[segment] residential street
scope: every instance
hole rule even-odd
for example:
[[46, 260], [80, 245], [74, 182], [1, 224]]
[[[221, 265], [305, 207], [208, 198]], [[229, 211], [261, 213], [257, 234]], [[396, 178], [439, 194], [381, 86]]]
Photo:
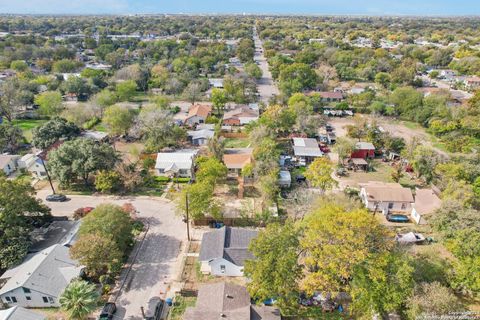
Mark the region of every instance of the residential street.
[[254, 32], [255, 52], [254, 59], [262, 71], [262, 78], [257, 81], [257, 88], [260, 95], [260, 101], [268, 104], [270, 98], [274, 95], [278, 95], [279, 93], [278, 89], [275, 83], [269, 70], [268, 64], [266, 59], [264, 55], [263, 47], [263, 43], [259, 37], [255, 27], [254, 28]]
[[[107, 196], [88, 196], [75, 195], [69, 196], [70, 200], [62, 203], [48, 202], [47, 204], [52, 210], [54, 216], [72, 215], [74, 210], [80, 207], [90, 206], [94, 207], [102, 203], [112, 203], [121, 205], [130, 201], [138, 211], [138, 215], [141, 219], [149, 224], [149, 230], [141, 246], [136, 260], [121, 292], [116, 302], [118, 308], [115, 319], [142, 319], [140, 308], [142, 306], [146, 307], [148, 300], [154, 296], [164, 297], [170, 285], [180, 271], [181, 265], [180, 253], [182, 245], [186, 240], [186, 227], [181, 218], [175, 215], [174, 204], [167, 200], [149, 197], [127, 197], [123, 198]], [[38, 192], [38, 197], [43, 199], [50, 192], [46, 189]]]

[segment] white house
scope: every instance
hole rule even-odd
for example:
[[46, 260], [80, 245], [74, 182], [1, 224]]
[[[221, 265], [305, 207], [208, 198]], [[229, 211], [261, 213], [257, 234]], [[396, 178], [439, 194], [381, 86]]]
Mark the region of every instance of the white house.
[[181, 150], [176, 152], [164, 153], [158, 153], [157, 156], [155, 167], [159, 175], [166, 176], [193, 177], [194, 169], [194, 160], [197, 154], [198, 150]]
[[0, 320], [45, 320], [46, 316], [43, 315], [19, 306], [15, 306], [4, 310], [0, 310]]
[[1, 154], [0, 157], [0, 170], [1, 170], [8, 176], [15, 171], [16, 171], [17, 167], [17, 160], [21, 157], [17, 155], [11, 155]]
[[19, 168], [21, 169], [25, 169], [26, 170], [35, 176], [40, 179], [46, 178], [47, 174], [43, 163], [41, 159], [37, 155], [33, 154], [27, 154], [23, 156], [17, 161], [17, 163]]
[[202, 238], [200, 253], [198, 258], [201, 264], [201, 271], [212, 275], [221, 276], [230, 276], [234, 277], [243, 276], [244, 261], [255, 257], [248, 251], [248, 247], [251, 240], [257, 236], [258, 231], [242, 228], [223, 227], [210, 232], [205, 233]]
[[435, 194], [433, 190], [429, 189], [417, 189], [415, 195], [415, 199], [414, 203], [412, 207], [411, 214], [412, 219], [418, 224], [426, 224], [425, 217], [426, 216], [432, 213], [441, 206], [442, 203], [439, 197]]
[[373, 181], [363, 184], [361, 184], [360, 197], [366, 208], [373, 211], [381, 212], [386, 215], [390, 213], [410, 213], [411, 211], [414, 200], [413, 195], [410, 189], [402, 187], [399, 183], [386, 183]]
[[71, 259], [69, 253], [69, 248], [59, 244], [57, 244], [41, 251], [27, 256], [23, 263], [6, 271], [0, 278], [0, 282], [4, 283], [0, 290], [0, 299], [5, 305], [37, 308], [48, 307], [59, 307], [59, 298], [64, 290], [72, 280], [80, 276], [83, 268], [78, 265], [77, 261]]
[[199, 124], [205, 123], [207, 118], [211, 114], [212, 110], [212, 107], [208, 105], [193, 105], [195, 106], [191, 106], [186, 117], [185, 118], [184, 122], [186, 125], [193, 126]]

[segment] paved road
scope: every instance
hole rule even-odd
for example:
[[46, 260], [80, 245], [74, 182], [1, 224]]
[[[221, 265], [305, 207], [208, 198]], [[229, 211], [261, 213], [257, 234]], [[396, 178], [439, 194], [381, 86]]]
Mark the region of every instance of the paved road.
[[[149, 224], [150, 228], [140, 249], [136, 260], [125, 282], [125, 286], [116, 301], [118, 310], [115, 319], [121, 319], [138, 320], [142, 319], [140, 307], [145, 306], [150, 297], [157, 296], [165, 297], [167, 290], [179, 271], [181, 265], [179, 256], [182, 245], [186, 240], [186, 226], [174, 212], [174, 204], [165, 199], [146, 197], [127, 197], [123, 198], [103, 196], [85, 196], [75, 195], [70, 197], [69, 201], [62, 203], [46, 203], [52, 210], [52, 214], [57, 216], [66, 215], [71, 215], [76, 208], [88, 206], [96, 206], [102, 203], [112, 203], [120, 205], [129, 202], [133, 204], [138, 211], [138, 216]], [[38, 195], [42, 200], [48, 194], [48, 190], [40, 190]]]
[[254, 27], [253, 31], [255, 47], [255, 52], [254, 59], [261, 69], [263, 74], [262, 78], [257, 81], [257, 88], [260, 95], [260, 101], [268, 104], [270, 98], [274, 95], [278, 95], [279, 93], [278, 89], [275, 83], [269, 70], [268, 64], [266, 59], [264, 55], [263, 44], [259, 37], [255, 27]]

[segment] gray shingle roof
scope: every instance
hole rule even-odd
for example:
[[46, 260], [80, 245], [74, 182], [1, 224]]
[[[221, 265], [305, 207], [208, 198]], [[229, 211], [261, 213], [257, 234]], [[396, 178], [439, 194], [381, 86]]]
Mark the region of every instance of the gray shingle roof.
[[188, 307], [183, 317], [184, 320], [214, 320], [218, 319], [245, 320], [253, 319], [258, 320], [279, 320], [280, 316], [277, 309], [270, 307], [263, 307], [251, 306], [250, 296], [245, 287], [226, 282], [217, 283], [204, 285], [199, 289], [197, 301], [195, 307]]
[[14, 268], [7, 270], [0, 278], [8, 281], [4, 285], [0, 290], [0, 295], [20, 287], [23, 287], [55, 297], [59, 297], [71, 280], [79, 276], [82, 269], [75, 260], [70, 259], [69, 248], [58, 244], [37, 253], [28, 255], [22, 264]]
[[22, 307], [16, 306], [13, 307], [5, 310], [0, 310], [0, 320], [44, 320], [47, 318], [46, 317], [33, 311], [31, 311]]
[[238, 228], [225, 227], [209, 232], [208, 232], [203, 235], [199, 258], [200, 261], [208, 261], [213, 259], [222, 257], [230, 261], [236, 265], [240, 266], [244, 265], [245, 260], [249, 259], [253, 259], [253, 255], [248, 250], [248, 246], [251, 240], [256, 237], [258, 233], [257, 231], [243, 228]]

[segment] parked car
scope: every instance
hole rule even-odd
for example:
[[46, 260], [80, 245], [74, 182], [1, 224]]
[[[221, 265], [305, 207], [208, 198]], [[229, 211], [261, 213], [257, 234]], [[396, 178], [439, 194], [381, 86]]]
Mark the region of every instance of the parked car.
[[407, 216], [399, 214], [391, 214], [386, 216], [387, 220], [391, 222], [406, 223], [410, 222], [410, 220]]
[[53, 202], [63, 202], [67, 200], [67, 197], [65, 195], [61, 194], [51, 194], [46, 197], [46, 201]]
[[306, 182], [306, 177], [302, 175], [297, 175], [296, 178], [296, 182], [298, 183], [302, 182]]
[[164, 300], [163, 300], [159, 297], [153, 297], [149, 300], [146, 312], [144, 314], [144, 319], [147, 320], [161, 320], [166, 319], [166, 311], [168, 307], [166, 305]]
[[103, 307], [98, 319], [101, 320], [109, 320], [113, 319], [113, 315], [115, 314], [116, 310], [116, 304], [111, 302], [107, 302]]

